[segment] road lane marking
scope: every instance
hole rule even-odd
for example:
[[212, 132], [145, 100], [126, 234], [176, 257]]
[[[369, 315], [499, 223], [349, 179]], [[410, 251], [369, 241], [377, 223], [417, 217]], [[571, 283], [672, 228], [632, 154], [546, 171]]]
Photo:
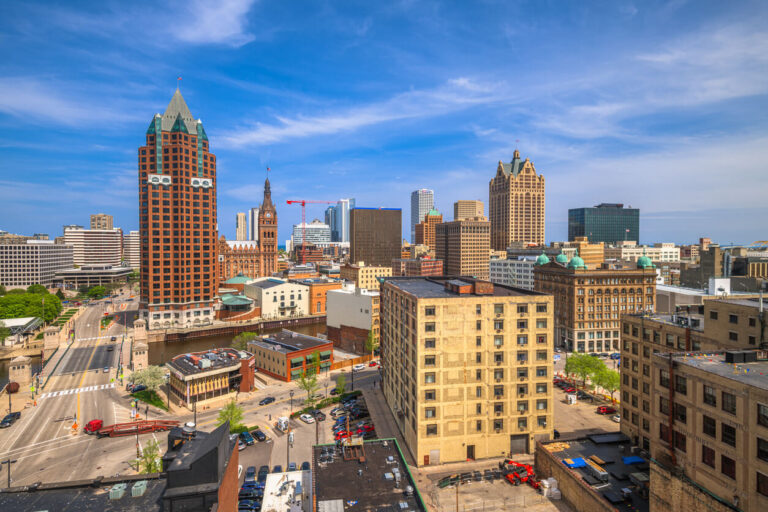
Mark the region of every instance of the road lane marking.
[[110, 389], [116, 387], [116, 383], [107, 383], [109, 384], [94, 385], [78, 388], [74, 388], [72, 389], [55, 391], [41, 394], [36, 400], [42, 400], [46, 398], [51, 398], [63, 396], [72, 394], [77, 393], [81, 393], [93, 391], [97, 391]]

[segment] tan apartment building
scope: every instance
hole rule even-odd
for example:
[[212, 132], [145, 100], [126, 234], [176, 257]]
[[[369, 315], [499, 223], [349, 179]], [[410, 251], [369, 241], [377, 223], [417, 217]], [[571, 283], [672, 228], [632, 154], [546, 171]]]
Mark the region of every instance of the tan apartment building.
[[612, 268], [588, 269], [577, 254], [565, 265], [565, 255], [558, 255], [555, 261], [550, 261], [548, 256], [541, 254], [534, 268], [534, 290], [554, 295], [555, 346], [563, 347], [567, 351], [594, 353], [618, 351], [620, 336], [620, 319], [622, 315], [642, 311], [653, 313], [655, 304], [656, 278], [655, 270], [649, 260], [643, 260], [637, 264], [643, 266], [636, 269], [616, 269]]
[[636, 261], [643, 256], [649, 257], [651, 261], [657, 264], [663, 262], [669, 263], [680, 261], [680, 248], [673, 243], [657, 243], [652, 246], [638, 245], [633, 241], [624, 241], [612, 246], [606, 247], [604, 251], [605, 259], [612, 259], [630, 261]]
[[552, 296], [469, 278], [395, 277], [384, 280], [381, 291], [382, 363], [382, 387], [385, 398], [407, 445], [419, 466], [532, 452], [536, 440], [550, 438], [553, 428], [552, 357]]
[[489, 184], [489, 216], [491, 224], [491, 247], [496, 250], [505, 250], [513, 242], [517, 241], [543, 245], [545, 240], [545, 178], [537, 173], [533, 164], [528, 158], [521, 161], [519, 151], [515, 149], [512, 161], [508, 164], [499, 161], [496, 174]]
[[392, 267], [374, 266], [365, 265], [364, 261], [356, 264], [350, 263], [340, 266], [340, 279], [354, 283], [356, 287], [371, 290], [379, 290], [379, 278], [392, 276]]
[[652, 373], [657, 376], [652, 390], [651, 453], [650, 511], [687, 510], [702, 510], [755, 512], [768, 510], [768, 377], [768, 362], [765, 351], [743, 350], [716, 352], [657, 354], [652, 357]]
[[90, 215], [90, 230], [111, 230], [114, 228], [113, 221], [113, 216], [108, 214], [101, 213]]
[[480, 217], [484, 217], [484, 205], [482, 201], [478, 200], [459, 200], [454, 203], [454, 220], [460, 220], [468, 218]]
[[563, 253], [570, 258], [577, 254], [582, 259], [588, 268], [598, 268], [605, 262], [605, 246], [603, 242], [592, 243], [588, 241], [588, 237], [579, 236], [574, 238], [574, 240], [563, 244]]
[[415, 226], [415, 244], [419, 246], [419, 244], [428, 246], [430, 251], [435, 251], [435, 227], [443, 222], [443, 217], [437, 210], [433, 208], [425, 215], [424, 219]]
[[483, 217], [475, 217], [475, 218], [449, 222], [437, 225], [435, 256], [439, 260], [443, 260], [443, 270], [446, 276], [469, 276], [489, 280], [490, 242], [491, 223]]

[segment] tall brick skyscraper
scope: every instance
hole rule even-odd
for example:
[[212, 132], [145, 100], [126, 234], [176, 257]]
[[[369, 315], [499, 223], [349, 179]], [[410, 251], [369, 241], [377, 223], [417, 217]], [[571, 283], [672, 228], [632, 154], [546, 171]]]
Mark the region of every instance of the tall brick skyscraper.
[[209, 152], [209, 142], [201, 121], [194, 119], [181, 94], [177, 88], [163, 116], [156, 113], [146, 133], [146, 145], [139, 148], [139, 180], [141, 259], [141, 279], [140, 310], [150, 329], [210, 324], [214, 317], [214, 296], [217, 290], [217, 251], [216, 157]]
[[512, 161], [508, 164], [499, 162], [496, 174], [489, 184], [489, 219], [491, 223], [491, 250], [506, 250], [512, 241], [527, 242], [543, 245], [545, 241], [545, 178], [541, 175], [537, 175], [534, 165], [528, 158], [521, 162], [519, 151], [515, 149]]

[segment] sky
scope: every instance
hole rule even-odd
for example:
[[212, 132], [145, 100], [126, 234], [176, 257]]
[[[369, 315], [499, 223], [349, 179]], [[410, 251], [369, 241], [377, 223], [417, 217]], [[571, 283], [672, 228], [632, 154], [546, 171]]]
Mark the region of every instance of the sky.
[[[15, 233], [60, 235], [64, 224], [88, 224], [89, 213], [108, 212], [125, 231], [139, 228], [137, 152], [153, 114], [164, 111], [181, 77], [180, 88], [194, 117], [201, 118], [217, 158], [219, 231], [233, 240], [236, 212], [260, 205], [267, 166], [278, 211], [280, 241], [287, 239], [301, 216], [300, 207], [285, 205], [287, 199], [336, 200], [353, 196], [359, 206], [403, 208], [403, 237], [409, 236], [410, 192], [419, 188], [434, 189], [436, 206], [448, 220], [457, 199], [479, 199], [488, 202], [488, 185], [500, 160], [510, 161], [515, 147], [546, 179], [546, 241], [567, 239], [567, 210], [611, 201], [641, 208], [640, 241], [690, 243], [705, 235], [722, 244], [768, 240], [768, 3], [761, 1], [494, 1], [358, 1], [194, 0], [159, 2], [30, 2], [0, 2], [0, 229]], [[307, 208], [307, 219], [323, 218], [323, 204]]]

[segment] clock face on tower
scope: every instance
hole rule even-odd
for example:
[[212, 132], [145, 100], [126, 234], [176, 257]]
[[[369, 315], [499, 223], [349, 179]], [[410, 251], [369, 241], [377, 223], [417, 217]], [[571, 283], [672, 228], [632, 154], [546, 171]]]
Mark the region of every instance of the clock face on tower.
[[271, 213], [268, 212], [264, 215], [268, 218], [272, 217], [271, 216]]

